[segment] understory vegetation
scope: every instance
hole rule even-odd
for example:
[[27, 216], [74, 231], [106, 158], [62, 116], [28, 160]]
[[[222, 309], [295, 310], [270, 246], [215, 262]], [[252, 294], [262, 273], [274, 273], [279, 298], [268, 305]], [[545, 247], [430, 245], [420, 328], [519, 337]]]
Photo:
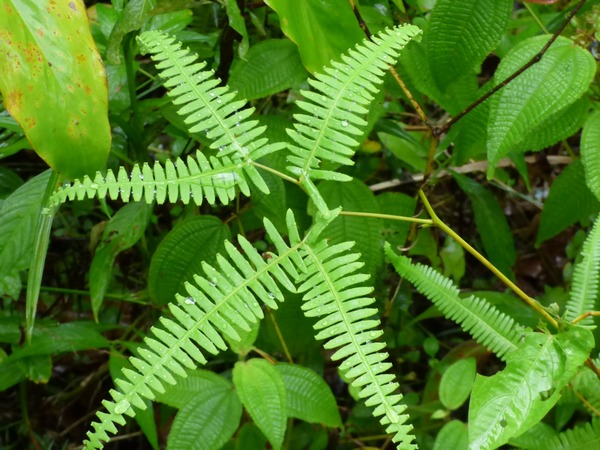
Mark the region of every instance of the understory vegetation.
[[8, 449], [310, 449], [391, 448], [444, 450], [514, 448], [538, 450], [600, 448], [600, 359], [598, 353], [600, 250], [600, 117], [600, 1], [402, 0], [125, 0], [73, 2], [7, 0], [0, 11], [0, 385], [0, 447]]

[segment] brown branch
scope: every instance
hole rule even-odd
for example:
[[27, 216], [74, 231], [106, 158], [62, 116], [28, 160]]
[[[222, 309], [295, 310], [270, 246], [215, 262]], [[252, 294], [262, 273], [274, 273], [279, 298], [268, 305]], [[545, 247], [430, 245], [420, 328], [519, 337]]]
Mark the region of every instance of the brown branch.
[[[434, 132], [434, 128], [427, 116], [405, 84], [396, 71], [394, 66], [390, 64], [390, 71], [394, 78], [417, 113], [423, 123], [424, 123], [433, 135]], [[360, 26], [368, 39], [371, 40], [372, 34], [363, 19], [354, 1], [355, 0], [348, 0]]]
[[549, 48], [563, 31], [571, 20], [581, 8], [585, 4], [586, 0], [581, 0], [573, 9], [561, 26], [551, 37], [544, 47], [523, 66], [518, 70], [487, 93], [478, 99], [453, 118], [452, 118], [441, 127], [437, 127], [433, 130], [434, 136], [439, 136], [449, 130], [449, 128], [474, 109], [493, 95], [511, 82], [536, 63], [540, 61]]

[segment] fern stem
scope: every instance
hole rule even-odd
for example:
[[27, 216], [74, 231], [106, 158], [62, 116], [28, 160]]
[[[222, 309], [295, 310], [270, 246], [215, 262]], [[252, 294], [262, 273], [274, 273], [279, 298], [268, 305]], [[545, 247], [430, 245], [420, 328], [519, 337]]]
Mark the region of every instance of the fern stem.
[[273, 325], [284, 352], [289, 363], [293, 364], [294, 362], [290, 352], [288, 348], [282, 333], [274, 315], [271, 308], [267, 308], [268, 313]]
[[570, 322], [573, 324], [576, 324], [588, 317], [600, 316], [600, 311], [593, 311], [589, 312], [589, 311], [582, 314]]
[[384, 219], [402, 221], [416, 223], [426, 225], [434, 225], [434, 221], [430, 219], [424, 219], [412, 217], [405, 216], [393, 215], [374, 213], [361, 212], [345, 211], [341, 211], [340, 215], [348, 216], [363, 217]]
[[450, 236], [466, 250], [470, 253], [495, 275], [518, 296], [541, 315], [553, 326], [558, 329], [559, 327], [558, 322], [534, 299], [529, 296], [499, 270], [489, 261], [456, 233], [437, 216], [422, 190], [419, 190], [419, 196], [432, 220], [433, 224]]
[[300, 186], [300, 182], [296, 179], [274, 169], [270, 167], [259, 163], [254, 161], [252, 161], [252, 165], [258, 168], [260, 168], [273, 174], [283, 179], [299, 186]]
[[523, 6], [527, 9], [529, 13], [545, 34], [550, 34], [550, 33], [538, 16], [533, 10], [531, 6], [527, 3], [523, 1]]

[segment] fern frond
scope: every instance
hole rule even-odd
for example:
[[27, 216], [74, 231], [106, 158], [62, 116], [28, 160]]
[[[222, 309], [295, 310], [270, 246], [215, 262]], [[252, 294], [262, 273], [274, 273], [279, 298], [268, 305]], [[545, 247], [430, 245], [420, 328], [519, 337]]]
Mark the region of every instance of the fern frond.
[[161, 205], [167, 200], [172, 203], [179, 200], [186, 204], [192, 201], [200, 206], [205, 198], [209, 204], [213, 204], [218, 200], [225, 205], [235, 198], [237, 186], [244, 195], [250, 196], [250, 190], [245, 178], [244, 170], [249, 163], [235, 162], [230, 157], [208, 158], [198, 150], [195, 157], [188, 156], [185, 162], [179, 158], [174, 162], [167, 160], [164, 166], [156, 161], [152, 167], [146, 163], [141, 168], [136, 164], [129, 175], [122, 166], [116, 176], [110, 168], [105, 175], [98, 171], [93, 180], [87, 176], [82, 180], [66, 184], [53, 193], [50, 199], [51, 204], [56, 205], [68, 201], [97, 197], [102, 199], [107, 197], [114, 200], [120, 198], [123, 202], [144, 200], [148, 203], [155, 201]]
[[459, 296], [459, 291], [454, 285], [451, 280], [443, 276], [430, 267], [419, 264], [413, 264], [409, 258], [393, 253], [390, 244], [386, 243], [385, 252], [388, 259], [393, 265], [398, 273], [412, 283], [418, 291], [432, 301], [445, 316], [459, 324], [463, 330], [471, 334], [476, 341], [485, 346], [499, 357], [504, 360], [508, 354], [517, 349], [519, 342], [519, 335], [515, 327], [515, 321], [495, 308], [484, 300], [474, 296], [464, 299]]
[[176, 295], [176, 302], [169, 304], [171, 318], [161, 317], [159, 325], [152, 327], [144, 341], [144, 345], [138, 349], [139, 355], [129, 358], [134, 368], [123, 370], [123, 377], [115, 381], [118, 389], [109, 391], [112, 399], [103, 401], [106, 412], [101, 411], [97, 413], [99, 421], [92, 423], [93, 431], [88, 431], [88, 439], [85, 443], [86, 449], [103, 448], [103, 441], [108, 441], [108, 433], [116, 433], [116, 424], [125, 424], [124, 414], [133, 417], [135, 413], [133, 407], [145, 409], [144, 397], [153, 401], [156, 392], [163, 393], [165, 384], [175, 384], [175, 375], [186, 377], [186, 371], [206, 362], [205, 353], [215, 354], [227, 348], [222, 336], [239, 341], [238, 329], [250, 331], [250, 325], [263, 317], [261, 302], [275, 309], [284, 298], [278, 284], [293, 292], [297, 290], [292, 282], [306, 268], [298, 252], [301, 243], [293, 216], [289, 212], [287, 218], [292, 245], [286, 244], [273, 225], [265, 218], [265, 229], [279, 252], [265, 260], [244, 237], [238, 236], [238, 242], [244, 254], [228, 241], [225, 245], [227, 256], [217, 255], [218, 269], [208, 264], [203, 264], [204, 275], [194, 275], [194, 283], [186, 283], [187, 295]]
[[295, 143], [289, 145], [292, 155], [287, 158], [290, 163], [288, 170], [302, 180], [306, 178], [347, 181], [351, 178], [331, 170], [321, 169], [322, 160], [344, 165], [352, 165], [353, 148], [360, 144], [349, 135], [360, 136], [367, 122], [363, 118], [368, 111], [368, 107], [378, 89], [389, 66], [395, 62], [399, 52], [409, 40], [420, 33], [420, 29], [412, 25], [405, 25], [386, 30], [373, 38], [358, 45], [342, 57], [343, 63], [332, 62], [333, 68], [324, 68], [325, 73], [315, 74], [315, 80], [311, 79], [309, 83], [317, 92], [305, 91], [300, 92], [307, 101], [297, 101], [298, 106], [309, 114], [295, 114], [296, 123], [293, 130], [287, 131]]
[[[234, 159], [254, 160], [285, 147], [282, 143], [268, 144], [268, 140], [261, 136], [267, 127], [258, 125], [258, 120], [246, 120], [254, 113], [254, 108], [241, 109], [246, 104], [246, 100], [235, 100], [236, 93], [230, 91], [228, 86], [219, 86], [221, 80], [215, 79], [213, 70], [203, 70], [206, 66], [206, 62], [197, 62], [197, 55], [190, 53], [188, 49], [181, 49], [181, 44], [162, 32], [148, 31], [141, 34], [138, 38], [143, 50], [152, 55], [152, 59], [158, 62], [157, 67], [166, 87], [173, 88], [168, 94], [172, 98], [175, 105], [182, 105], [177, 113], [185, 117], [185, 123], [191, 126], [190, 133], [202, 132], [212, 141], [211, 148], [218, 149], [221, 156], [230, 155]], [[253, 166], [248, 165], [246, 169], [250, 178], [260, 177]], [[263, 183], [256, 186], [266, 188]]]
[[[570, 321], [575, 319], [586, 312], [595, 310], [595, 306], [598, 295], [598, 281], [600, 269], [600, 220], [596, 220], [592, 229], [584, 243], [582, 251], [582, 260], [575, 266], [569, 299], [566, 304], [566, 313], [565, 318]], [[580, 325], [589, 326], [593, 325], [593, 317], [588, 317], [579, 322]]]
[[397, 392], [398, 385], [393, 375], [388, 372], [392, 365], [386, 361], [388, 354], [381, 351], [386, 344], [374, 341], [384, 333], [379, 328], [380, 322], [376, 315], [377, 308], [367, 308], [376, 301], [367, 295], [372, 294], [373, 288], [361, 285], [371, 277], [358, 271], [365, 264], [359, 261], [360, 253], [347, 253], [355, 243], [350, 242], [329, 246], [324, 240], [314, 246], [304, 244], [303, 249], [307, 270], [302, 279], [303, 283], [297, 290], [305, 293], [303, 298], [305, 302], [302, 307], [306, 316], [321, 318], [314, 326], [318, 333], [315, 338], [325, 340], [324, 349], [338, 349], [332, 356], [333, 360], [345, 359], [340, 367], [352, 381], [353, 386], [361, 388], [360, 397], [366, 399], [366, 405], [374, 408], [373, 415], [378, 418], [401, 449], [412, 449], [417, 447], [412, 443], [414, 437], [411, 433], [412, 426], [405, 423], [409, 416], [404, 414], [405, 406], [399, 403], [403, 396]]
[[600, 448], [600, 420], [596, 417], [591, 421], [581, 426], [577, 426], [572, 429], [562, 432], [550, 440], [540, 442], [538, 446], [533, 450], [562, 450], [585, 449], [595, 449]]

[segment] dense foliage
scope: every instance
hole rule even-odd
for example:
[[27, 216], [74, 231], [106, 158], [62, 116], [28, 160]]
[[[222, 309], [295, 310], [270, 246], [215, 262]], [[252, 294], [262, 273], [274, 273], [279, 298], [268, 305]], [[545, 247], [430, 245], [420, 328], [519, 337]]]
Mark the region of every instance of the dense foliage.
[[0, 442], [1, 448], [122, 448], [214, 449], [399, 447], [408, 449], [597, 448], [600, 444], [600, 361], [596, 343], [599, 316], [600, 228], [595, 218], [600, 210], [600, 1], [418, 0], [322, 0], [318, 2], [219, 0], [117, 0], [89, 3], [8, 0], [0, 12], [0, 89], [5, 109], [0, 114]]

